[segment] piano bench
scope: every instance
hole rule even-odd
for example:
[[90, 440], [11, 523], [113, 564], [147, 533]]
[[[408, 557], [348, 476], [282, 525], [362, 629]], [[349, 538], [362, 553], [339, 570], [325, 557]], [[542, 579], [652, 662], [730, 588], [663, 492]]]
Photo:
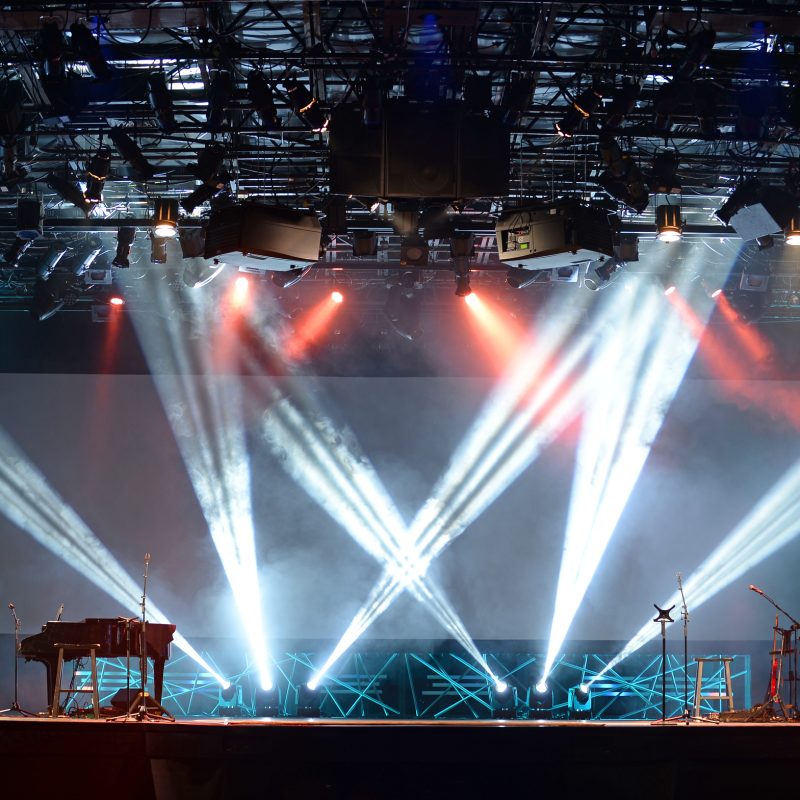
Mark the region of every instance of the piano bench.
[[[55, 717], [59, 716], [61, 694], [92, 693], [92, 704], [95, 720], [100, 718], [96, 651], [101, 649], [100, 643], [84, 644], [73, 644], [56, 642], [53, 647], [58, 648], [58, 657], [55, 675], [54, 688], [50, 716]], [[62, 677], [65, 652], [78, 650], [84, 651], [88, 648], [90, 653], [91, 663], [91, 688], [86, 687], [70, 688], [62, 689]]]

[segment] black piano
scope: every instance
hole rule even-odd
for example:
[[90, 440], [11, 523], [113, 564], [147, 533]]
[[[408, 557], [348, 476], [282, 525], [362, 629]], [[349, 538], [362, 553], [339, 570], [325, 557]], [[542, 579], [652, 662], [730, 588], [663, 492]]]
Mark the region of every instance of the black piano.
[[[42, 632], [21, 640], [19, 655], [24, 656], [26, 661], [32, 660], [42, 662], [46, 667], [48, 703], [52, 702], [58, 656], [57, 644], [86, 645], [86, 650], [70, 649], [64, 653], [64, 661], [89, 656], [92, 645], [100, 644], [100, 649], [95, 652], [98, 658], [127, 657], [129, 637], [131, 658], [141, 657], [141, 622], [137, 620], [93, 618], [88, 618], [81, 622], [50, 621], [42, 626]], [[160, 704], [162, 695], [164, 666], [170, 654], [170, 644], [176, 629], [176, 625], [147, 622], [145, 632], [147, 657], [153, 659], [153, 672], [154, 698]], [[128, 637], [128, 625], [131, 629]]]

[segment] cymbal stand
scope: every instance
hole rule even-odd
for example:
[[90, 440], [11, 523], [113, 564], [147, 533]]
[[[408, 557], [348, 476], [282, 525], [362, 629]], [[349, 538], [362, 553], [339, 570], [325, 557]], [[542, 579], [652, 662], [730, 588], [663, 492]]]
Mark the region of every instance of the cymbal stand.
[[[783, 718], [789, 721], [789, 716], [786, 705], [781, 696], [781, 690], [783, 679], [783, 667], [784, 659], [794, 655], [796, 664], [796, 638], [800, 623], [774, 601], [771, 597], [761, 590], [751, 585], [750, 589], [763, 597], [779, 612], [783, 614], [791, 621], [792, 625], [786, 629], [780, 627], [778, 613], [776, 616], [773, 636], [772, 665], [770, 683], [767, 693], [767, 698], [764, 703], [754, 709], [746, 721], [752, 721], [768, 715], [778, 716], [773, 708], [777, 705]], [[793, 716], [797, 715], [795, 692], [796, 669], [792, 672], [790, 660], [790, 705]], [[780, 647], [777, 645], [780, 637]]]
[[9, 603], [8, 606], [14, 620], [14, 698], [9, 708], [0, 710], [0, 714], [4, 715], [16, 713], [25, 716], [35, 716], [34, 714], [21, 708], [18, 702], [18, 668], [20, 644], [20, 637], [21, 622], [16, 612], [14, 603]]

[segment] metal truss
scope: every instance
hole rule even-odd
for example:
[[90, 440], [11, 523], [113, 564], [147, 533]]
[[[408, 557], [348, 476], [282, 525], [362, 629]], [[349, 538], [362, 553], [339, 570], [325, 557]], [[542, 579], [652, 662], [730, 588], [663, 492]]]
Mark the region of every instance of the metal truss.
[[[624, 661], [621, 668], [606, 670], [613, 655], [593, 653], [565, 655], [556, 662], [546, 694], [536, 693], [535, 685], [542, 655], [523, 652], [485, 652], [486, 661], [508, 685], [508, 690], [500, 695], [485, 672], [458, 653], [432, 651], [352, 652], [313, 694], [305, 686], [321, 659], [314, 652], [285, 652], [274, 660], [276, 687], [269, 693], [258, 691], [254, 669], [246, 663], [228, 677], [234, 687], [229, 697], [224, 697], [211, 675], [198, 669], [188, 657], [182, 655], [166, 664], [162, 705], [174, 715], [184, 717], [220, 715], [231, 716], [319, 716], [342, 719], [486, 719], [497, 717], [524, 719], [568, 719], [578, 717], [599, 720], [644, 720], [661, 718], [661, 654], [638, 653]], [[100, 705], [108, 706], [115, 693], [127, 687], [127, 673], [123, 659], [98, 660]], [[680, 716], [684, 707], [684, 669], [682, 656], [667, 654], [667, 715]], [[750, 655], [734, 654], [730, 669], [734, 695], [738, 708], [751, 708]], [[724, 694], [723, 667], [713, 668], [708, 663], [703, 682], [702, 715], [723, 711], [715, 697]], [[582, 711], [569, 698], [581, 684], [591, 684], [591, 700]], [[81, 667], [75, 672], [77, 689], [89, 685], [90, 672]], [[695, 656], [690, 656], [689, 671], [690, 704], [694, 696]], [[134, 690], [139, 686], [139, 674], [134, 663], [129, 683]], [[65, 702], [67, 713], [76, 713], [76, 694]], [[203, 656], [217, 668], [209, 653]]]

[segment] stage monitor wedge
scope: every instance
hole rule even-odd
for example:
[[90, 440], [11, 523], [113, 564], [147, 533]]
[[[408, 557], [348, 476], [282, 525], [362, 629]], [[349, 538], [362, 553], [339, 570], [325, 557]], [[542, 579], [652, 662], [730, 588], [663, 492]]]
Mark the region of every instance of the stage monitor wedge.
[[254, 203], [225, 207], [212, 213], [206, 231], [204, 255], [206, 259], [224, 256], [227, 263], [249, 270], [260, 272], [300, 268], [319, 260], [321, 239], [321, 226], [316, 216], [291, 209]]
[[377, 128], [364, 127], [359, 108], [341, 106], [333, 112], [330, 129], [330, 169], [332, 193], [337, 194], [387, 198], [441, 198], [450, 199], [506, 196], [509, 190], [509, 134], [499, 121], [479, 113], [469, 111], [463, 103], [437, 104], [398, 99], [385, 102], [382, 125]]
[[508, 212], [501, 217], [496, 226], [496, 237], [499, 260], [507, 265], [535, 270], [557, 269], [613, 256], [615, 241], [619, 225], [617, 216], [601, 209], [583, 205], [576, 201], [567, 200], [541, 207]]

